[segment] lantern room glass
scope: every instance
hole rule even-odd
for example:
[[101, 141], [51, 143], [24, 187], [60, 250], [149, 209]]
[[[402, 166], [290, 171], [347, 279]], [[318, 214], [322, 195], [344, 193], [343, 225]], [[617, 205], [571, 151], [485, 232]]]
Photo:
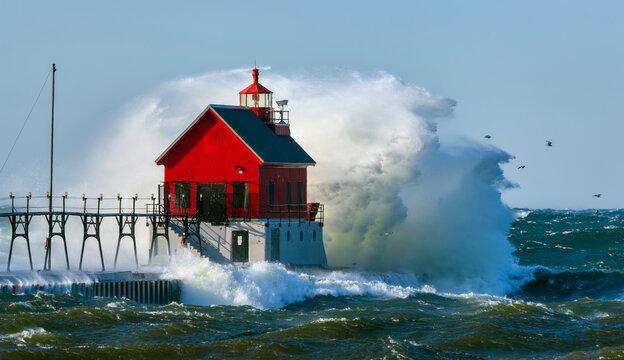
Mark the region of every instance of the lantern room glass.
[[242, 106], [266, 108], [272, 107], [272, 93], [256, 93], [254, 94], [240, 94], [240, 105]]

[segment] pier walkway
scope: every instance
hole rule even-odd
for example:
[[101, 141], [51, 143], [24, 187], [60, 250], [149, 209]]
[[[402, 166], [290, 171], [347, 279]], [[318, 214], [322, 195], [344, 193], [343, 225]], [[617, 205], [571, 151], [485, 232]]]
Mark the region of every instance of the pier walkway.
[[87, 297], [99, 297], [124, 298], [145, 304], [158, 304], [162, 305], [180, 301], [181, 291], [181, 280], [162, 278], [161, 273], [132, 271], [97, 273], [89, 273], [83, 272], [79, 273], [50, 271], [45, 272], [0, 274], [0, 293], [5, 293], [18, 295], [31, 294], [41, 291], [49, 293], [62, 293], [69, 292]]

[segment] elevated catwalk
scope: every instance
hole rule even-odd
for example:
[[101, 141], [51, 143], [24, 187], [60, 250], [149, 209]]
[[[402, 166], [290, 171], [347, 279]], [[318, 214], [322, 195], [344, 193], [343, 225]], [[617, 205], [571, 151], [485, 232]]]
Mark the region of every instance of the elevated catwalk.
[[[52, 270], [52, 262], [51, 249], [54, 241], [61, 241], [64, 249], [66, 271], [70, 269], [67, 242], [67, 224], [70, 218], [78, 218], [82, 224], [82, 244], [80, 255], [79, 269], [82, 270], [85, 246], [88, 240], [95, 241], [98, 247], [101, 272], [106, 271], [102, 248], [101, 225], [103, 220], [109, 218], [115, 219], [118, 226], [118, 233], [114, 264], [116, 269], [121, 242], [125, 239], [132, 241], [135, 267], [139, 268], [136, 240], [136, 227], [139, 219], [145, 219], [152, 229], [150, 243], [149, 262], [151, 263], [154, 246], [161, 237], [167, 244], [168, 255], [170, 255], [169, 229], [174, 220], [184, 225], [185, 233], [189, 232], [189, 236], [194, 235], [187, 230], [192, 226], [198, 224], [201, 220], [198, 212], [193, 213], [171, 214], [153, 195], [149, 198], [123, 198], [119, 195], [115, 198], [105, 198], [101, 195], [96, 198], [89, 199], [85, 197], [68, 197], [67, 194], [58, 197], [36, 196], [14, 197], [11, 192], [9, 198], [0, 198], [0, 218], [8, 218], [11, 228], [11, 236], [6, 271], [10, 273], [15, 240], [25, 241], [30, 268], [34, 271], [30, 240], [30, 228], [33, 217], [44, 217], [48, 225], [48, 230], [45, 242], [45, 256], [43, 270]], [[55, 206], [46, 210], [46, 200]]]

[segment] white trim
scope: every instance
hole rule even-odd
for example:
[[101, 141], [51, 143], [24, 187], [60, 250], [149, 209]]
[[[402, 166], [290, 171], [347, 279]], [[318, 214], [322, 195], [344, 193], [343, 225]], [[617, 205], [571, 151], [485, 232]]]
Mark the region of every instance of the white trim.
[[309, 166], [315, 166], [316, 163], [263, 163], [262, 166], [276, 167], [295, 168], [306, 168]]
[[166, 148], [166, 150], [154, 161], [158, 164], [162, 159], [177, 143], [186, 134], [204, 115], [209, 109], [213, 109], [212, 105], [208, 105], [196, 118], [170, 145]]

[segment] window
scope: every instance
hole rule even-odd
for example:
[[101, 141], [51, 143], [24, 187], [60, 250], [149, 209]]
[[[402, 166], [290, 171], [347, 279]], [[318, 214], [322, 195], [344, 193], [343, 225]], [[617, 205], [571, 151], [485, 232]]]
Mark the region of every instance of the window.
[[288, 182], [287, 185], [287, 202], [288, 208], [291, 208], [292, 201], [292, 197], [291, 182]]
[[301, 229], [300, 234], [300, 241], [303, 241], [303, 232]]
[[272, 94], [268, 93], [269, 94], [263, 94], [264, 96], [260, 98], [260, 107], [272, 107]]
[[297, 204], [301, 207], [303, 203], [303, 184], [300, 180], [298, 183], [297, 181]]
[[249, 203], [249, 199], [248, 182], [233, 182], [233, 202], [232, 206], [236, 209], [244, 209], [248, 208]]
[[178, 209], [189, 209], [191, 204], [190, 205], [191, 195], [191, 186], [190, 182], [175, 182], [174, 203], [174, 207]]
[[272, 106], [272, 94], [268, 93], [255, 93], [251, 94], [240, 94], [240, 106], [268, 108]]
[[211, 153], [216, 153], [218, 150], [217, 142], [218, 136], [216, 127], [213, 126], [205, 135], [204, 138], [204, 148], [206, 152]]
[[199, 205], [200, 216], [201, 220], [216, 224], [225, 222], [227, 218], [226, 210], [227, 194], [226, 196], [227, 185], [224, 183], [199, 183], [197, 186], [197, 193], [201, 198]]
[[316, 241], [316, 230], [313, 230], [312, 239], [314, 241]]
[[269, 205], [271, 208], [274, 207], [275, 201], [275, 185], [274, 181], [270, 181], [269, 184]]
[[287, 241], [290, 241], [290, 231], [287, 231], [286, 238], [287, 236]]

